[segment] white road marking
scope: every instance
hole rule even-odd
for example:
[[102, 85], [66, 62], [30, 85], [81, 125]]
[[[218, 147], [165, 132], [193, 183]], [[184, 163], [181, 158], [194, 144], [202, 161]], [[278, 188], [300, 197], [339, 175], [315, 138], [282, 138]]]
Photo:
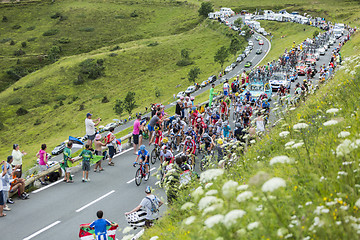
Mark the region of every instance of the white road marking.
[[123, 154], [133, 149], [133, 147], [130, 148], [115, 155], [112, 157], [114, 158]]
[[59, 183], [63, 182], [63, 178], [61, 178], [61, 179], [46, 186], [40, 188], [32, 192], [33, 193], [37, 193], [53, 186]]
[[105, 198], [115, 192], [115, 190], [113, 190], [108, 193], [102, 196], [91, 202], [80, 208], [75, 211], [78, 212], [79, 212], [90, 206], [99, 201]]
[[[127, 184], [131, 183], [135, 181], [135, 178], [132, 179], [125, 183], [127, 183]], [[156, 169], [155, 167], [154, 167], [150, 169], [150, 172]]]
[[40, 234], [45, 231], [53, 227], [61, 222], [62, 221], [57, 221], [47, 226], [31, 235], [23, 239], [24, 240], [29, 240]]

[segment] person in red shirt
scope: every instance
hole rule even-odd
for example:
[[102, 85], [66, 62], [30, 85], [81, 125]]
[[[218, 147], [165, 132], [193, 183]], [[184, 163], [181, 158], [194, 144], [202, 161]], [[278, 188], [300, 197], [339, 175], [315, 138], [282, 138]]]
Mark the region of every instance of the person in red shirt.
[[191, 136], [187, 136], [186, 139], [185, 143], [184, 141], [183, 153], [187, 154], [185, 153], [190, 152], [188, 153], [192, 154], [192, 164], [194, 167], [195, 160], [194, 158], [196, 147], [195, 141], [193, 140]]
[[157, 125], [155, 128], [155, 145], [160, 145], [160, 144], [162, 140], [162, 132]]

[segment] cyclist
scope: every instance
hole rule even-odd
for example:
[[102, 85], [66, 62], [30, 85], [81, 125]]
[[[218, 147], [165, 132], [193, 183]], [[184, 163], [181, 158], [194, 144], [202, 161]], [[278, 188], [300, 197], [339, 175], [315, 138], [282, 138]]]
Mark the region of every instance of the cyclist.
[[174, 162], [173, 161], [173, 157], [174, 158], [173, 154], [165, 145], [161, 147], [160, 160], [161, 164], [165, 161], [166, 161], [170, 163]]
[[226, 139], [230, 137], [231, 128], [230, 127], [227, 121], [223, 122], [222, 129], [223, 127], [223, 137]]
[[140, 164], [143, 164], [145, 166], [146, 174], [150, 173], [149, 172], [149, 154], [147, 150], [146, 149], [145, 145], [141, 145], [138, 152], [137, 157], [133, 165], [135, 168], [139, 158], [140, 160]]
[[223, 92], [224, 96], [228, 96], [229, 92], [229, 89], [230, 87], [228, 83], [228, 79], [226, 79], [224, 84], [223, 85]]
[[162, 139], [162, 132], [158, 126], [155, 126], [155, 145], [160, 145], [160, 143]]
[[192, 164], [193, 166], [195, 161], [194, 156], [196, 148], [196, 146], [195, 142], [192, 138], [191, 136], [187, 136], [186, 139], [185, 143], [184, 141], [183, 153], [186, 154], [184, 153], [188, 152], [193, 155], [192, 160]]
[[245, 93], [245, 95], [246, 101], [249, 102], [251, 98], [251, 94], [249, 90]]
[[209, 152], [213, 149], [214, 145], [214, 144], [213, 140], [209, 134], [205, 133], [204, 133], [202, 138], [205, 145], [205, 150]]

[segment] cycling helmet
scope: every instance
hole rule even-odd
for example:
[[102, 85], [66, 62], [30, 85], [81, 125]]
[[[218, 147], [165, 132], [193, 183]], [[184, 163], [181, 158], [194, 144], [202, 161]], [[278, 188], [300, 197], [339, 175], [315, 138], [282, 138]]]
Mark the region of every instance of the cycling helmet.
[[209, 138], [210, 136], [206, 133], [204, 133], [203, 136], [203, 138]]
[[151, 189], [150, 186], [147, 186], [145, 190], [145, 193], [151, 193]]
[[175, 120], [173, 120], [172, 123], [172, 125], [175, 125], [177, 121]]
[[166, 144], [168, 142], [168, 138], [166, 137], [162, 139], [162, 142]]
[[224, 139], [220, 138], [217, 140], [217, 142], [219, 145], [223, 144], [223, 140]]
[[156, 126], [154, 128], [155, 131], [159, 130], [159, 128], [160, 127]]
[[196, 97], [191, 96], [190, 99], [191, 100], [193, 101], [195, 98]]
[[241, 128], [241, 123], [237, 123], [236, 122], [235, 127], [240, 128]]
[[193, 138], [191, 136], [187, 136], [186, 139], [187, 140], [191, 140]]
[[213, 125], [208, 125], [208, 128], [213, 128]]
[[192, 126], [188, 127], [187, 131], [189, 132], [192, 131], [192, 127], [190, 127]]
[[161, 147], [162, 150], [166, 150], [167, 146], [166, 148], [166, 145], [165, 145]]
[[196, 121], [198, 123], [202, 122], [201, 121], [201, 118], [197, 118]]
[[193, 108], [192, 106], [192, 110], [195, 111], [196, 109], [195, 105]]
[[239, 94], [237, 91], [235, 94], [236, 97], [240, 95]]
[[181, 95], [180, 100], [183, 100], [185, 98], [182, 96]]
[[144, 151], [146, 147], [144, 146], [146, 145], [141, 145], [139, 149], [142, 151]]

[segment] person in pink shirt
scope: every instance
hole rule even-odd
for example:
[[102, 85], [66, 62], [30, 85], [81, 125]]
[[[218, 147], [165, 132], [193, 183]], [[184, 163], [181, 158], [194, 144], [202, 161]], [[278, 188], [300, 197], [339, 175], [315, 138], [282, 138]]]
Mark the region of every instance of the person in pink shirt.
[[[45, 151], [47, 147], [46, 144], [42, 144], [40, 150], [36, 155], [39, 159], [40, 172], [47, 170], [48, 164], [48, 156], [46, 151]], [[40, 181], [42, 185], [47, 185], [47, 183], [45, 181], [45, 176], [43, 176]]]
[[136, 120], [134, 121], [133, 132], [133, 142], [134, 154], [137, 155], [137, 146], [139, 143], [140, 124], [141, 115], [138, 115]]

